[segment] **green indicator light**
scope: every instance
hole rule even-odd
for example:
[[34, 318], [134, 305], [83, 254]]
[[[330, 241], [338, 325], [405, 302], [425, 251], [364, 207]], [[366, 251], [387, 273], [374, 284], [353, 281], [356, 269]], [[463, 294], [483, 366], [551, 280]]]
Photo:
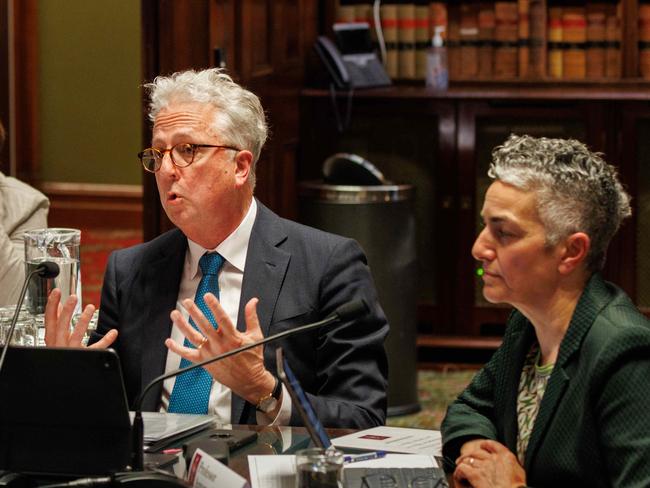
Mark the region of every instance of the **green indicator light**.
[[480, 277], [484, 275], [484, 269], [482, 268], [478, 268], [476, 271], [476, 275]]

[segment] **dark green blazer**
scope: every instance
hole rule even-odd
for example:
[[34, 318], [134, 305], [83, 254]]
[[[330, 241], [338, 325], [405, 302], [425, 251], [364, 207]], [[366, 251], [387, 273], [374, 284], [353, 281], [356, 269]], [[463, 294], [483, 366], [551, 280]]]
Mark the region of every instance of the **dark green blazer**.
[[[524, 466], [529, 486], [650, 487], [650, 321], [640, 314], [625, 293], [596, 274], [591, 278], [580, 299], [560, 348], [559, 354], [540, 407], [527, 450]], [[516, 406], [519, 381], [525, 357], [535, 339], [533, 325], [516, 310], [510, 317], [502, 345], [467, 388], [449, 408], [442, 425], [443, 455], [453, 463], [446, 466], [451, 470], [462, 444], [473, 438], [486, 438], [500, 441], [515, 454], [518, 428]]]

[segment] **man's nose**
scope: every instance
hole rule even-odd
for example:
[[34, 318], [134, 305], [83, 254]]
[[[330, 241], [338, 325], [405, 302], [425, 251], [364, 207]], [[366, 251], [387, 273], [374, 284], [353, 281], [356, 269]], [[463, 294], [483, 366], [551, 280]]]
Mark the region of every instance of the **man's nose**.
[[161, 150], [162, 155], [161, 164], [159, 171], [166, 174], [176, 174], [176, 167], [173, 163], [171, 156], [171, 149]]

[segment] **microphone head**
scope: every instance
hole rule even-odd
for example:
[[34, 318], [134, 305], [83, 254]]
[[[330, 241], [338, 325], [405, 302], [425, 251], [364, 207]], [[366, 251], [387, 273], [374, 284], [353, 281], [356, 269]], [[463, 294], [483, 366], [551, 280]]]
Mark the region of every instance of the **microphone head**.
[[335, 313], [341, 321], [348, 321], [356, 318], [368, 313], [369, 309], [366, 303], [363, 299], [357, 299], [344, 304], [336, 309]]
[[54, 262], [50, 261], [45, 261], [40, 263], [38, 267], [38, 275], [42, 278], [46, 278], [46, 279], [58, 277], [60, 270], [58, 264]]

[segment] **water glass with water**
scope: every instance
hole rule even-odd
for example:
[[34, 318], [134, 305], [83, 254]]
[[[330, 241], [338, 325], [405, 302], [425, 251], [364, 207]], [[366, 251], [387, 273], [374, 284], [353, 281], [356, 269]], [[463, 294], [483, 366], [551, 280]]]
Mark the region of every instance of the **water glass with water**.
[[342, 487], [343, 461], [343, 452], [332, 448], [327, 449], [319, 448], [310, 448], [301, 450], [296, 453], [296, 488], [338, 488]]
[[56, 263], [60, 269], [59, 275], [54, 278], [47, 279], [35, 276], [29, 284], [26, 302], [28, 311], [35, 315], [43, 315], [50, 291], [55, 288], [60, 288], [62, 296], [61, 302], [65, 301], [69, 295], [74, 294], [79, 298], [75, 312], [75, 316], [81, 312], [80, 248], [80, 241], [81, 231], [77, 229], [59, 228], [46, 228], [29, 231], [24, 234], [25, 252], [25, 265], [27, 274], [44, 261], [51, 261]]

